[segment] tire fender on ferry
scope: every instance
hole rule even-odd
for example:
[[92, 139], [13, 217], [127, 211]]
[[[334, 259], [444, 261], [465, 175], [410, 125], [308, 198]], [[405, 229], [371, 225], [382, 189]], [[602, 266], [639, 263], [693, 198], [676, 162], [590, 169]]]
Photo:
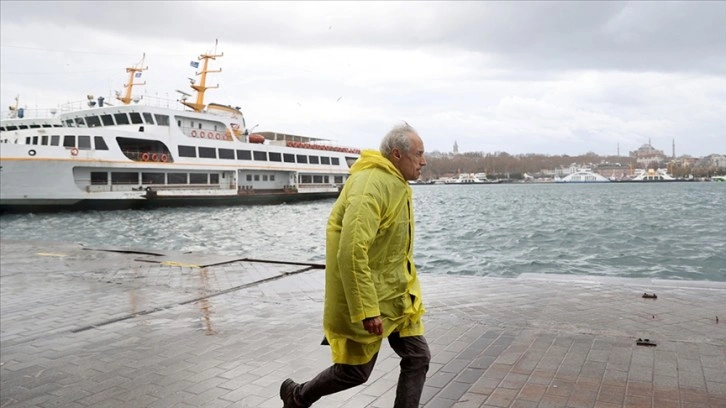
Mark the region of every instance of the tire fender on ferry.
[[28, 151], [28, 155], [31, 156], [31, 157], [36, 155], [36, 151], [33, 149], [32, 149]]
[[191, 137], [195, 137], [195, 138], [197, 137], [197, 133], [196, 130], [192, 130], [191, 133]]
[[218, 131], [215, 135], [215, 137], [217, 140], [221, 140], [221, 135]]
[[205, 133], [204, 131], [200, 131], [200, 138], [204, 138], [205, 137]]
[[160, 158], [162, 162], [166, 162], [168, 161], [168, 157], [167, 154], [161, 154]]
[[151, 160], [156, 162], [159, 161], [159, 157], [157, 153], [153, 153], [151, 156]]
[[143, 161], [149, 161], [150, 157], [148, 153], [143, 153], [141, 157]]
[[77, 156], [79, 152], [79, 150], [75, 147], [74, 147], [70, 149], [70, 152], [72, 156]]

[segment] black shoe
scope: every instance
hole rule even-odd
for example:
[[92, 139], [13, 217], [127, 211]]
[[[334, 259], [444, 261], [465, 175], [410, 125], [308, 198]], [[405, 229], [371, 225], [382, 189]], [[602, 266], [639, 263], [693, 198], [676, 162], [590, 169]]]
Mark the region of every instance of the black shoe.
[[294, 390], [299, 385], [292, 380], [293, 379], [288, 378], [281, 384], [280, 391], [280, 397], [284, 403], [283, 408], [298, 408], [303, 407], [296, 403], [294, 395]]

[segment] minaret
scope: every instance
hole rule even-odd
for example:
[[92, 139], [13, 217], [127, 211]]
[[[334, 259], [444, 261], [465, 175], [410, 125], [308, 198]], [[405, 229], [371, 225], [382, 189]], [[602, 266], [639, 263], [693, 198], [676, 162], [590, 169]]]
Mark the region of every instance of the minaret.
[[675, 140], [673, 137], [672, 148], [672, 159], [674, 159], [674, 161], [676, 157], [675, 148]]
[[453, 152], [454, 154], [458, 154], [459, 153], [458, 150], [458, 145], [456, 141], [455, 140], [453, 147]]

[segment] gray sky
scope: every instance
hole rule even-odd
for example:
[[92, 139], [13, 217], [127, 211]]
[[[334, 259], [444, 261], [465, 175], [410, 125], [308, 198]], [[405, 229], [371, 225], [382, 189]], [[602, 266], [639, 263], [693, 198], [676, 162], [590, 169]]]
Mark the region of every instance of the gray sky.
[[712, 153], [726, 154], [726, 2], [549, 2], [240, 2], [144, 1], [18, 2], [0, 1], [0, 101], [4, 114], [17, 96], [27, 109], [48, 108], [92, 94], [109, 98], [127, 82], [125, 68], [137, 64], [145, 52], [144, 86], [135, 88], [136, 93], [177, 99], [176, 89], [191, 93], [188, 80], [196, 71], [188, 64], [202, 53], [214, 51], [215, 38], [223, 55], [210, 66], [223, 72], [209, 76], [207, 85], [221, 85], [206, 92], [206, 101], [241, 106], [249, 127], [331, 139], [348, 146], [374, 147], [391, 126], [405, 119], [419, 131], [428, 150], [451, 151], [455, 140], [462, 152], [581, 154], [590, 151], [603, 155], [629, 152], [648, 142], [670, 154], [674, 138], [677, 154], [703, 156]]

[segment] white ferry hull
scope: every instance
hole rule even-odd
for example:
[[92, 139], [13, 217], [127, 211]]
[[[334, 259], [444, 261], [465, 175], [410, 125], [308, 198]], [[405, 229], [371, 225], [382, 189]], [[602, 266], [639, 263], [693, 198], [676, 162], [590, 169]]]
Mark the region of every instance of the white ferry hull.
[[[204, 88], [191, 86], [198, 94], [192, 103], [191, 95], [181, 92], [183, 97], [176, 101], [155, 101], [133, 96], [134, 78], [144, 70], [143, 63], [127, 69], [129, 79], [124, 97], [116, 97], [123, 105], [116, 106], [89, 95], [84, 103], [51, 112], [51, 117], [28, 118], [18, 115], [0, 123], [0, 211], [52, 211], [60, 209], [106, 209], [188, 205], [229, 205], [281, 203], [337, 197], [349, 174], [350, 166], [359, 157], [360, 150], [335, 146], [320, 138], [269, 132], [249, 133], [240, 107], [203, 102]], [[206, 74], [220, 71], [208, 69], [208, 63], [222, 55], [202, 54], [201, 83], [205, 83]], [[17, 106], [11, 111], [20, 113], [21, 109]]]

